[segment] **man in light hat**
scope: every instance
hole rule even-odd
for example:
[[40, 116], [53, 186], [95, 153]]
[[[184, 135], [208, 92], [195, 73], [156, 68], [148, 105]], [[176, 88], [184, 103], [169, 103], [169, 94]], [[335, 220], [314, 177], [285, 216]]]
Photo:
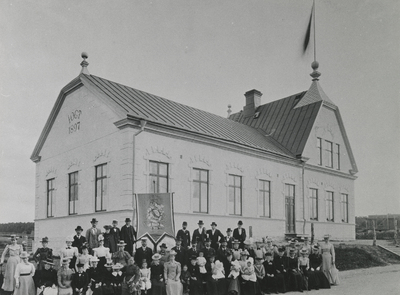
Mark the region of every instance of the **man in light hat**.
[[141, 247], [137, 249], [135, 255], [134, 254], [134, 259], [137, 265], [141, 268], [143, 260], [145, 259], [147, 261], [147, 265], [150, 265], [153, 253], [151, 248], [147, 247], [147, 238], [143, 237], [142, 239], [141, 237]]
[[73, 247], [77, 247], [80, 254], [82, 254], [82, 247], [86, 242], [86, 238], [82, 235], [83, 229], [79, 224], [75, 229], [76, 234], [73, 238], [74, 240], [72, 244]]
[[52, 256], [52, 249], [51, 249], [47, 247], [49, 241], [47, 236], [41, 239], [42, 247], [37, 249], [33, 257], [37, 264], [37, 270], [42, 270], [44, 267], [44, 263], [49, 257], [51, 260]]
[[70, 269], [74, 269], [76, 260], [77, 256], [78, 258], [79, 253], [77, 248], [72, 246], [73, 238], [72, 236], [68, 236], [67, 238], [66, 236], [66, 246], [60, 250], [60, 263], [62, 266], [63, 260], [64, 258], [69, 259], [70, 262], [69, 267]]
[[115, 264], [118, 263], [123, 264], [121, 265], [126, 266], [127, 265], [129, 260], [131, 257], [131, 255], [126, 251], [124, 249], [126, 245], [126, 243], [122, 240], [117, 244], [118, 250], [112, 254], [112, 259]]
[[89, 249], [91, 250], [89, 252], [92, 256], [93, 252], [92, 249], [99, 247], [98, 238], [101, 233], [101, 230], [97, 228], [97, 226], [98, 222], [96, 218], [92, 218], [91, 222], [92, 226], [92, 227], [87, 230], [86, 233], [86, 240], [88, 244]]
[[38, 270], [35, 272], [34, 279], [35, 285], [37, 288], [37, 294], [39, 294], [43, 291], [43, 295], [57, 295], [58, 291], [57, 286], [57, 271], [53, 269], [54, 264], [52, 258], [48, 258], [42, 262], [44, 266], [42, 270]]
[[[70, 258], [64, 257], [60, 259], [61, 263], [61, 267], [58, 271], [57, 273], [58, 283], [58, 295], [72, 295], [73, 293], [72, 286], [71, 288], [71, 283], [73, 272], [69, 267], [70, 262]], [[72, 245], [72, 240], [71, 243]]]
[[193, 240], [197, 239], [198, 243], [197, 244], [197, 250], [199, 251], [204, 248], [204, 240], [205, 240], [207, 236], [205, 228], [202, 226], [204, 226], [204, 222], [201, 220], [199, 220], [198, 225], [199, 227], [193, 231], [192, 240], [192, 244], [193, 242]]
[[234, 229], [233, 234], [233, 238], [239, 241], [240, 243], [239, 247], [242, 249], [244, 249], [244, 240], [245, 242], [247, 235], [246, 236], [246, 231], [243, 227], [242, 229], [243, 223], [241, 220], [239, 220], [237, 226], [238, 224], [238, 227]]
[[131, 220], [130, 218], [126, 218], [125, 221], [125, 225], [121, 228], [120, 235], [120, 239], [124, 241], [127, 245], [125, 247], [125, 251], [126, 251], [131, 255], [133, 255], [133, 246], [136, 241], [136, 232], [132, 225], [131, 224]]
[[227, 243], [227, 247], [228, 249], [232, 249], [233, 247], [233, 241], [234, 239], [232, 235], [232, 229], [230, 228], [228, 228], [226, 232], [227, 235], [224, 237]]
[[176, 237], [178, 239], [179, 237], [182, 241], [182, 247], [187, 251], [190, 245], [190, 233], [187, 229], [187, 223], [185, 220], [182, 224], [182, 229], [179, 230]]
[[220, 240], [224, 237], [220, 230], [216, 228], [217, 226], [218, 225], [214, 222], [212, 222], [211, 225], [211, 229], [206, 231], [207, 235], [211, 242], [211, 247], [215, 249], [217, 251], [219, 247]]
[[113, 253], [119, 250], [117, 245], [120, 240], [120, 229], [116, 226], [118, 226], [118, 222], [115, 218], [112, 222], [112, 227], [110, 231], [110, 252]]

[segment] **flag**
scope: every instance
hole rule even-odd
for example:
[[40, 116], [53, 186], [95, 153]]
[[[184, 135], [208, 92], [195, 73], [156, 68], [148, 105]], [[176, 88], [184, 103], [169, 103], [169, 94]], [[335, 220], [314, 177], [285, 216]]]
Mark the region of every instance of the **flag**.
[[148, 194], [137, 194], [137, 223], [137, 237], [148, 236], [156, 243], [165, 235], [175, 236], [174, 227], [173, 208], [172, 193], [150, 193]]
[[306, 33], [304, 40], [303, 47], [303, 54], [305, 53], [307, 49], [310, 42], [311, 28], [312, 20], [313, 16], [314, 4], [313, 4], [312, 8], [308, 25]]

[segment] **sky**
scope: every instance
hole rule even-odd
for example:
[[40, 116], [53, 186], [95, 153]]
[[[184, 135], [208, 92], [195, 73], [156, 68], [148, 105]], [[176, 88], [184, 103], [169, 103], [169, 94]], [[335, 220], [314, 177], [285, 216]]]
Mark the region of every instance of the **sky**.
[[[20, 1], [0, 0], [0, 223], [34, 221], [35, 175], [35, 164], [29, 159], [61, 88], [80, 74], [81, 51], [88, 52], [89, 73], [223, 116], [227, 116], [227, 104], [232, 105], [233, 112], [240, 111], [245, 103], [244, 92], [255, 88], [263, 92], [262, 103], [273, 101], [308, 89], [311, 84], [312, 49], [302, 54], [302, 45], [312, 6], [312, 0], [271, 0], [249, 1], [225, 0], [95, 1], [68, 0], [58, 1], [44, 0]], [[400, 121], [399, 117], [400, 91], [400, 2], [396, 0], [316, 0], [316, 37], [317, 59], [320, 64], [320, 84], [331, 100], [339, 107], [359, 170], [355, 183], [356, 215], [400, 213]]]

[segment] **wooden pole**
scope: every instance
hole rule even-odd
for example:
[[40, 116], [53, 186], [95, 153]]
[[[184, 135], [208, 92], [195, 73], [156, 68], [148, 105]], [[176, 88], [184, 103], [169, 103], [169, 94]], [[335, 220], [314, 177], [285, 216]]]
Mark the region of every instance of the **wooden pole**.
[[311, 244], [313, 244], [314, 240], [314, 223], [311, 223]]
[[373, 230], [373, 246], [376, 246], [376, 235], [375, 224], [375, 220], [372, 220]]
[[397, 219], [394, 219], [394, 242], [396, 247], [399, 247], [398, 239], [398, 237], [399, 239], [398, 234]]

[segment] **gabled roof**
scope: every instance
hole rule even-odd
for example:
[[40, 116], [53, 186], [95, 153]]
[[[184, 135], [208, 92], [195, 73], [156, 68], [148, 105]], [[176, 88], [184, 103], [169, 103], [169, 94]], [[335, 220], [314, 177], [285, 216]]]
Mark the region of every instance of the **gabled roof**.
[[290, 151], [295, 155], [301, 155], [303, 151], [322, 103], [321, 100], [308, 104], [296, 109], [296, 105], [303, 99], [307, 92], [303, 92], [259, 106], [256, 110], [259, 116], [244, 117], [241, 112], [230, 115], [230, 119], [264, 131], [270, 137], [274, 139]]
[[266, 136], [263, 132], [244, 124], [204, 111], [191, 107], [136, 89], [92, 75], [82, 73], [62, 89], [31, 157], [33, 161], [39, 160], [39, 154], [43, 145], [66, 96], [72, 88], [84, 85], [94, 92], [109, 100], [117, 113], [121, 115], [121, 120], [128, 117], [133, 118], [144, 119], [150, 122], [166, 126], [180, 130], [183, 130], [224, 141], [234, 143], [287, 157], [294, 158], [293, 154], [285, 148], [280, 145], [274, 138]]
[[330, 105], [331, 107], [335, 107], [335, 105], [324, 92], [317, 80], [314, 80], [311, 85], [309, 89], [294, 108], [299, 108], [313, 103], [322, 101], [326, 104]]

